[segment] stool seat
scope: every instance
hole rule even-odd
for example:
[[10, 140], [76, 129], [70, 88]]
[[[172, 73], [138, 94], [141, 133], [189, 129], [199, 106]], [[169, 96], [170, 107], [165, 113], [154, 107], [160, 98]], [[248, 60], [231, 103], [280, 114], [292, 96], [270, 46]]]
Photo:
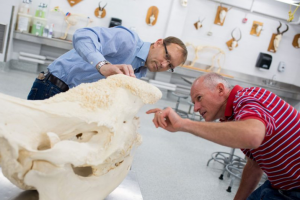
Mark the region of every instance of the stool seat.
[[189, 95], [179, 93], [175, 92], [172, 92], [173, 95], [179, 98], [187, 99], [189, 96]]
[[188, 118], [189, 116], [188, 117], [188, 112], [187, 112], [180, 110], [179, 109], [179, 105], [181, 101], [181, 99], [186, 99], [190, 96], [189, 95], [176, 92], [172, 92], [171, 94], [176, 97], [177, 97], [177, 100], [176, 105], [174, 109], [175, 112], [180, 116], [184, 118]]

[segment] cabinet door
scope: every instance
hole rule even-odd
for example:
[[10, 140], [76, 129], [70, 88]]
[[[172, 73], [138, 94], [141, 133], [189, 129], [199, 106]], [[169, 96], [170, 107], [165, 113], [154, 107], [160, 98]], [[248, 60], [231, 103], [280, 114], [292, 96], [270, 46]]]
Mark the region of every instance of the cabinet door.
[[7, 46], [9, 42], [9, 32], [10, 25], [12, 22], [11, 16], [13, 7], [13, 5], [9, 3], [7, 4], [1, 4], [0, 9], [0, 48], [0, 62], [6, 61], [5, 60], [5, 56], [7, 52]]

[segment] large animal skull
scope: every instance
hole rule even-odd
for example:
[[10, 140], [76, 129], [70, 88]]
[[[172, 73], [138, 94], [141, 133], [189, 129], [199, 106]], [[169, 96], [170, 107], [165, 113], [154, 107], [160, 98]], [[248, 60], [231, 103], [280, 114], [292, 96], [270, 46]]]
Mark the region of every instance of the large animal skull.
[[127, 174], [131, 166], [135, 148], [141, 143], [141, 138], [137, 131], [139, 120], [135, 115], [143, 104], [156, 102], [161, 96], [161, 92], [155, 87], [143, 81], [123, 75], [115, 75], [94, 83], [83, 84], [68, 91], [57, 95], [47, 100], [39, 101], [33, 101], [23, 100], [2, 94], [0, 94], [0, 164], [4, 175], [13, 183], [23, 189], [38, 189], [40, 200], [80, 200], [85, 199], [94, 200], [103, 199], [120, 184]]
[[282, 39], [282, 35], [286, 32], [288, 31], [289, 27], [286, 23], [287, 29], [282, 32], [279, 31], [281, 30], [279, 30], [282, 25], [281, 22], [279, 22], [280, 24], [278, 28], [277, 29], [277, 35], [275, 37], [273, 45], [274, 43], [274, 49], [276, 52], [278, 48], [281, 40]]

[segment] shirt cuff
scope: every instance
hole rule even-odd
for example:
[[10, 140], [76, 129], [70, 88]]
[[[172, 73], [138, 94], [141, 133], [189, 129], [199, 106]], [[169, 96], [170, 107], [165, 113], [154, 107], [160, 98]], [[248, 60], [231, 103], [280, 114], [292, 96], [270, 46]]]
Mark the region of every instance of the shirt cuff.
[[94, 66], [95, 66], [101, 61], [105, 60], [104, 56], [102, 54], [95, 52], [96, 53], [92, 53], [87, 56], [87, 60], [89, 63], [90, 64]]

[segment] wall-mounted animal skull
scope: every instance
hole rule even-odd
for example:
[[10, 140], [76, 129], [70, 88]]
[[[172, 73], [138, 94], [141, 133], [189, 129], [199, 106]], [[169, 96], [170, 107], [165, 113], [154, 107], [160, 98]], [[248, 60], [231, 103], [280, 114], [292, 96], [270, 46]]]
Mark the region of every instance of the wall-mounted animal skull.
[[227, 13], [226, 10], [221, 10], [219, 14], [219, 18], [221, 23], [224, 23], [224, 19], [225, 19]]
[[102, 8], [101, 5], [101, 1], [100, 1], [98, 6], [99, 7], [95, 9], [94, 13], [97, 18], [104, 18], [106, 16], [106, 12], [105, 7], [107, 6], [107, 2]]
[[277, 35], [275, 36], [274, 43], [274, 47], [275, 53], [278, 49], [279, 45], [282, 38], [283, 34], [289, 30], [289, 27], [286, 23], [286, 28], [287, 26], [286, 30], [285, 30], [281, 32], [279, 31], [281, 30], [279, 30], [282, 25], [281, 22], [279, 22], [280, 24], [278, 28], [277, 29]]
[[188, 0], [179, 0], [181, 1], [181, 5], [185, 7], [187, 6]]
[[152, 14], [149, 19], [150, 19], [150, 23], [148, 25], [152, 26], [154, 21], [156, 20], [154, 19], [156, 19], [154, 14]]
[[159, 89], [143, 81], [123, 75], [115, 75], [94, 83], [83, 84], [70, 90], [43, 101], [33, 101], [23, 100], [0, 93], [0, 164], [4, 175], [13, 183], [23, 189], [38, 189], [40, 200], [80, 200], [85, 199], [94, 200], [103, 199], [122, 182], [130, 169], [135, 149], [141, 142], [141, 138], [137, 131], [139, 124], [139, 119], [135, 116], [143, 104], [155, 103], [162, 95]]
[[262, 29], [262, 26], [258, 24], [257, 25], [255, 31], [256, 29], [256, 35], [259, 35]]
[[99, 3], [99, 13], [98, 18], [103, 18], [100, 16], [102, 16], [105, 6], [106, 8], [107, 3], [102, 7], [100, 6], [101, 0]]
[[205, 18], [202, 20], [201, 21], [199, 17], [199, 20], [195, 23], [194, 24], [194, 25], [197, 30], [203, 27], [203, 22], [205, 19]]
[[222, 26], [223, 26], [223, 24], [225, 21], [226, 16], [228, 12], [232, 7], [228, 8], [222, 6], [222, 4], [219, 6], [218, 6], [215, 18], [214, 24], [216, 24]]
[[235, 28], [231, 33], [232, 39], [227, 42], [227, 43], [229, 50], [231, 50], [235, 49], [238, 45], [238, 41], [240, 41], [242, 37], [241, 31], [242, 30], [238, 29], [239, 31], [239, 39], [236, 39], [234, 36], [234, 32], [237, 28]]

